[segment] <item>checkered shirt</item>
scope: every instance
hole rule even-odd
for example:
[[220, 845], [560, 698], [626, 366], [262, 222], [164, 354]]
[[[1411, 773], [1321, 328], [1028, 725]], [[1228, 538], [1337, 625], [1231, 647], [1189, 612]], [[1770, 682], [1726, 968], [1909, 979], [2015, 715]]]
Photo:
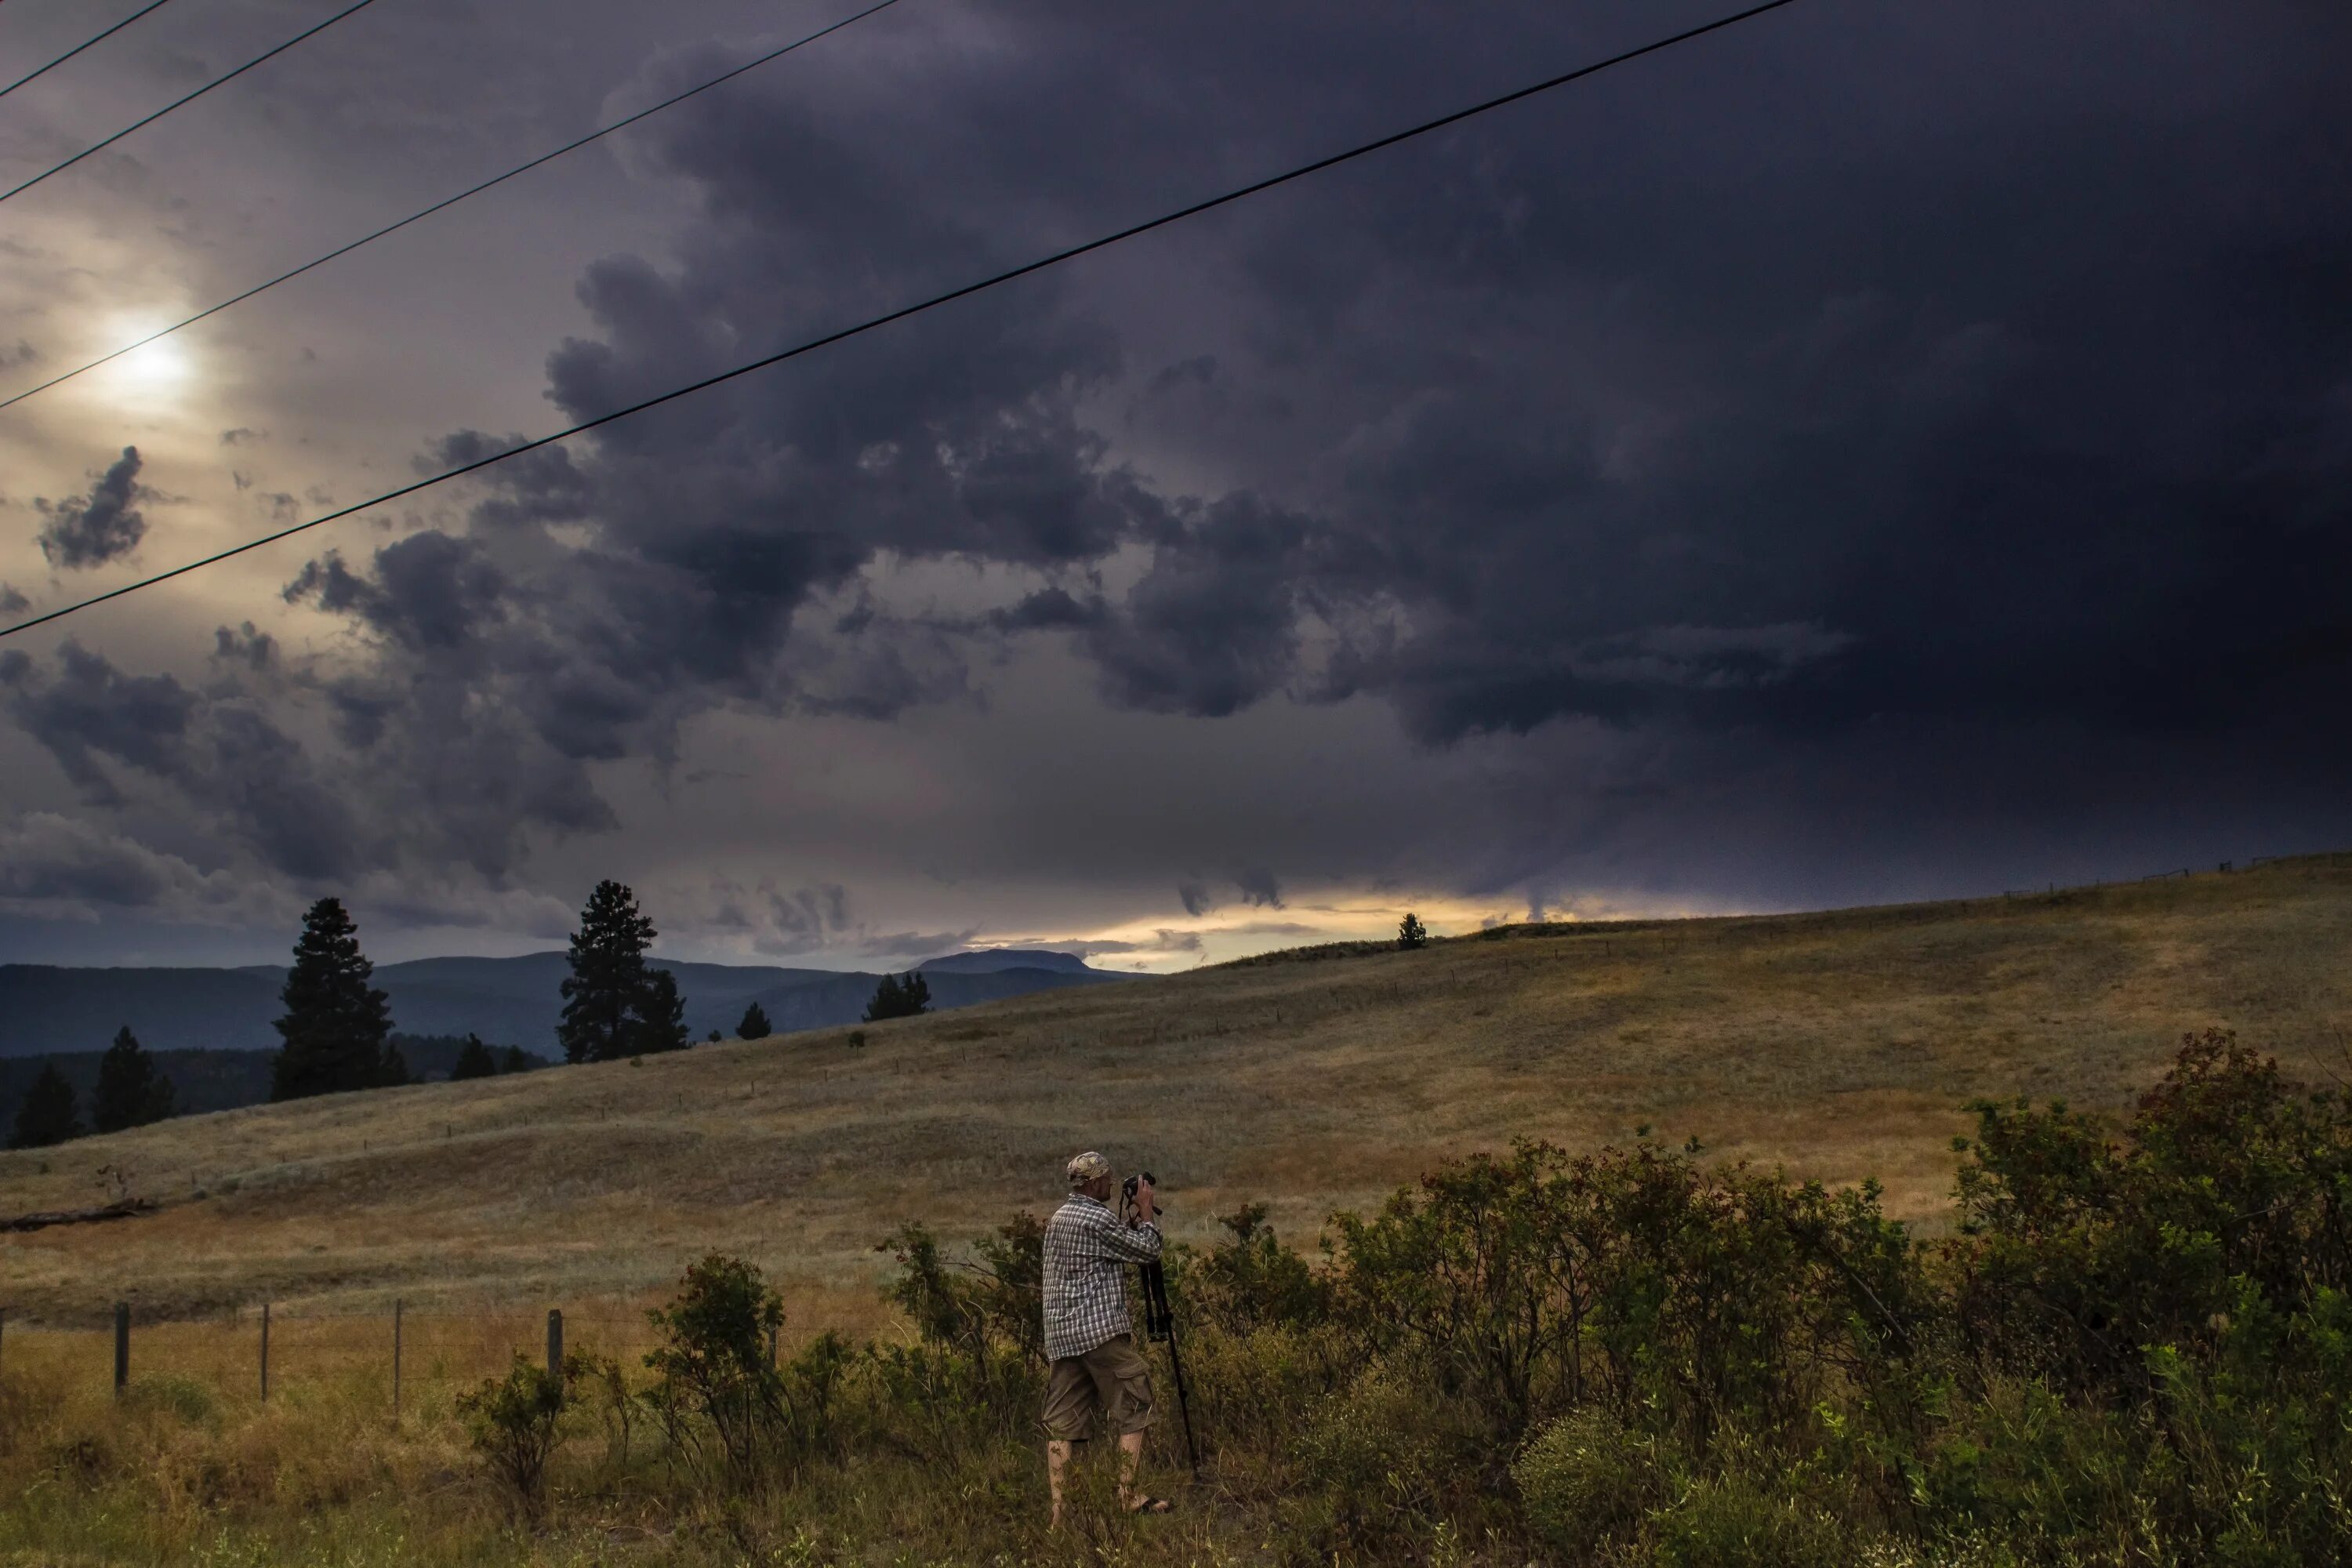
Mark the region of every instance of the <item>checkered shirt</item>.
[[1042, 1245], [1045, 1350], [1050, 1361], [1083, 1355], [1131, 1328], [1125, 1282], [1125, 1265], [1157, 1260], [1162, 1250], [1162, 1236], [1152, 1223], [1131, 1226], [1121, 1222], [1107, 1205], [1082, 1194], [1074, 1194], [1048, 1222]]

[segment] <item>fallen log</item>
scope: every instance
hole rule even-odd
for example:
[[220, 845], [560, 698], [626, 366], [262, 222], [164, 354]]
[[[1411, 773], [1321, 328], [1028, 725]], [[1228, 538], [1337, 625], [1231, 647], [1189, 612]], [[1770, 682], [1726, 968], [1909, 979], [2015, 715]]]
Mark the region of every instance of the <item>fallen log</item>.
[[143, 1198], [128, 1198], [95, 1207], [75, 1210], [39, 1212], [0, 1219], [0, 1233], [18, 1233], [35, 1231], [58, 1226], [95, 1223], [142, 1216], [155, 1212], [159, 1206], [153, 1200]]

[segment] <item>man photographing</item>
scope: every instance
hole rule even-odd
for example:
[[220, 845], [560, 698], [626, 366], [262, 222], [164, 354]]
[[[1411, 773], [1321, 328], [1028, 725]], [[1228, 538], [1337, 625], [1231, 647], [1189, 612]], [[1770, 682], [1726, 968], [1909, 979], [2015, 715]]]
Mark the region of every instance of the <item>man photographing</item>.
[[1156, 1261], [1163, 1247], [1149, 1178], [1138, 1178], [1130, 1217], [1123, 1221], [1108, 1205], [1116, 1183], [1106, 1157], [1090, 1150], [1070, 1159], [1066, 1169], [1071, 1194], [1046, 1226], [1043, 1242], [1043, 1300], [1045, 1348], [1051, 1365], [1044, 1407], [1054, 1527], [1061, 1518], [1065, 1474], [1073, 1443], [1091, 1436], [1097, 1422], [1118, 1437], [1120, 1504], [1134, 1512], [1166, 1513], [1171, 1504], [1143, 1493], [1136, 1484], [1146, 1431], [1155, 1417], [1148, 1367], [1135, 1342], [1127, 1298], [1125, 1267]]

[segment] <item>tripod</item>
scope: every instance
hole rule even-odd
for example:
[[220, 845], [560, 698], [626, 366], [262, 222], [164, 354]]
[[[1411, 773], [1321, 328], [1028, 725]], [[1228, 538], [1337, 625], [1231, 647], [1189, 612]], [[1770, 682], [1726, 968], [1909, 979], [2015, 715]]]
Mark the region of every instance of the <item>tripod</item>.
[[[1167, 1344], [1192, 1473], [1196, 1483], [1200, 1478], [1200, 1461], [1189, 1409], [1189, 1402], [1178, 1346], [1173, 1311], [1166, 1292], [1164, 1269], [1160, 1260], [1139, 1263], [1147, 1341]], [[1129, 1177], [1122, 1186], [1121, 1217], [1133, 1214], [1138, 1194], [1138, 1178]], [[1153, 1212], [1141, 1216], [1146, 1219], [1157, 1218], [1157, 1205]], [[1146, 1182], [1153, 1180], [1147, 1172], [1140, 1179]]]
[[1189, 1410], [1188, 1395], [1178, 1347], [1173, 1311], [1166, 1292], [1164, 1269], [1158, 1260], [1139, 1265], [1147, 1340], [1167, 1344], [1180, 1413], [1184, 1429], [1191, 1470], [1196, 1482], [1200, 1478], [1200, 1462]]

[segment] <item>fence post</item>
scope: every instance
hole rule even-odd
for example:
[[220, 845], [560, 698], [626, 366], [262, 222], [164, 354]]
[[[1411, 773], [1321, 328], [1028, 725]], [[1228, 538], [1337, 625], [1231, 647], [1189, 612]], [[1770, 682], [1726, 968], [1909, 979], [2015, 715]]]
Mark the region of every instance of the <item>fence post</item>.
[[561, 1385], [562, 1378], [563, 1342], [562, 1314], [559, 1309], [551, 1309], [548, 1314], [546, 1352], [548, 1373]]
[[269, 1376], [269, 1355], [271, 1316], [270, 1303], [265, 1301], [262, 1308], [260, 1338], [259, 1377], [260, 1399], [266, 1405], [268, 1396]]
[[401, 1416], [404, 1310], [404, 1302], [396, 1298], [394, 1306], [393, 1379], [393, 1410], [394, 1425], [398, 1425]]
[[130, 1309], [127, 1301], [117, 1301], [114, 1310], [114, 1396], [120, 1400], [126, 1392], [129, 1375], [130, 1355]]

